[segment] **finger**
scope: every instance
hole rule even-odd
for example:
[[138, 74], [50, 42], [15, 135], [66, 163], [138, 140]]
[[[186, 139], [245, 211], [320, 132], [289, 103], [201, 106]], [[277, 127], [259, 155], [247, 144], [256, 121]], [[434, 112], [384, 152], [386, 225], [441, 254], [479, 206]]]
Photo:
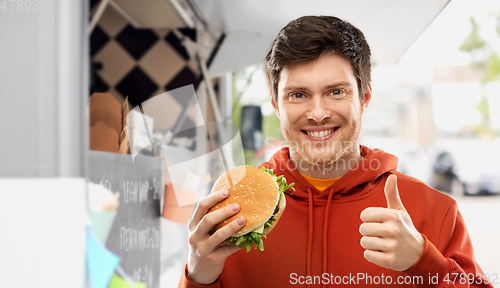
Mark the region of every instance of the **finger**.
[[245, 225], [246, 221], [246, 219], [242, 216], [240, 216], [229, 224], [219, 229], [212, 235], [207, 239], [206, 244], [206, 245], [210, 247], [214, 247], [218, 245], [225, 240], [236, 233], [237, 232]]
[[224, 246], [217, 249], [214, 253], [225, 259], [226, 258], [236, 252], [241, 249], [238, 245], [227, 245], [229, 246]]
[[361, 212], [360, 217], [362, 221], [366, 223], [369, 222], [382, 223], [389, 220], [395, 220], [397, 216], [397, 211], [392, 210], [390, 209], [378, 207], [368, 207]]
[[373, 263], [381, 267], [391, 269], [391, 268], [394, 264], [394, 258], [395, 260], [393, 253], [386, 253], [378, 251], [369, 250], [365, 250], [364, 254], [364, 258], [369, 262]]
[[195, 233], [203, 237], [216, 225], [222, 222], [240, 211], [240, 206], [236, 203], [227, 206], [223, 208], [209, 213], [204, 216], [196, 228], [196, 232]]
[[367, 222], [369, 223], [362, 223], [360, 226], [359, 230], [360, 234], [364, 236], [379, 237], [386, 237], [390, 236], [387, 230], [389, 230], [384, 226], [388, 226], [381, 223]]
[[360, 245], [365, 249], [374, 251], [378, 251], [388, 253], [394, 251], [396, 243], [396, 241], [392, 239], [383, 238], [377, 237], [375, 237], [363, 236], [360, 241]]
[[228, 190], [222, 190], [209, 194], [207, 197], [200, 201], [188, 226], [190, 231], [194, 230], [198, 225], [202, 218], [207, 214], [208, 210], [212, 207], [217, 203], [227, 198], [229, 194]]
[[384, 189], [385, 194], [388, 208], [402, 211], [406, 211], [404, 207], [400, 198], [399, 193], [397, 186], [397, 176], [393, 174], [387, 178], [386, 183]]

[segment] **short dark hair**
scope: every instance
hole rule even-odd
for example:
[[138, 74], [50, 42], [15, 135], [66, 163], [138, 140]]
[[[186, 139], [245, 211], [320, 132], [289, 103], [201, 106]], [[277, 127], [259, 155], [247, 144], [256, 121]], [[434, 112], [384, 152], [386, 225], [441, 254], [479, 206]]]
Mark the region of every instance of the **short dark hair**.
[[281, 72], [283, 68], [296, 64], [305, 63], [315, 60], [327, 52], [332, 52], [337, 53], [349, 60], [352, 66], [357, 82], [360, 100], [362, 99], [371, 76], [371, 67], [370, 58], [371, 54], [369, 46], [362, 32], [351, 24], [336, 17], [330, 16], [304, 16], [289, 22], [285, 27], [281, 29], [265, 59], [266, 69], [266, 76], [276, 104], [278, 103], [278, 84]]

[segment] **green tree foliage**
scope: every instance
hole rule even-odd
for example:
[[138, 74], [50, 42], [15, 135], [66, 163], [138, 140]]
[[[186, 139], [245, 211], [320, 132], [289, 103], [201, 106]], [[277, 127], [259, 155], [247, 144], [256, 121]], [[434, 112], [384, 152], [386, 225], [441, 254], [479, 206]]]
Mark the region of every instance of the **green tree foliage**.
[[498, 79], [500, 74], [500, 60], [499, 56], [497, 52], [494, 52], [490, 54], [488, 58], [485, 62], [485, 82], [493, 81]]
[[471, 17], [469, 20], [472, 27], [471, 31], [467, 37], [465, 38], [463, 42], [459, 48], [462, 51], [471, 53], [475, 50], [477, 49], [481, 49], [485, 47], [486, 43], [481, 37], [479, 31], [479, 25], [475, 18]]
[[[459, 49], [470, 54], [473, 66], [480, 70], [483, 76], [483, 86], [488, 82], [500, 80], [500, 59], [496, 45], [500, 39], [500, 10], [491, 14], [496, 21], [496, 29], [497, 39], [492, 41], [486, 41], [481, 35], [481, 24], [486, 22], [481, 22], [472, 17], [470, 18], [471, 30], [469, 34], [465, 37]], [[474, 128], [477, 134], [487, 133], [500, 135], [500, 131], [493, 131], [490, 125], [490, 109], [488, 101], [483, 91], [482, 99], [475, 106], [482, 116], [481, 124]]]

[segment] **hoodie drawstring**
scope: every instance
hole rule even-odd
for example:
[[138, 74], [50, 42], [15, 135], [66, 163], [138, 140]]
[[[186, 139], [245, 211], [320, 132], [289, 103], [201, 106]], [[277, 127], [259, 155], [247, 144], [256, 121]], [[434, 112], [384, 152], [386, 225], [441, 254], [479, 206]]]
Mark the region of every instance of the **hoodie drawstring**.
[[[309, 230], [308, 237], [307, 253], [306, 266], [307, 276], [312, 276], [311, 272], [312, 252], [313, 228], [313, 205], [312, 192], [310, 188], [306, 188], [308, 193], [309, 207], [309, 222], [308, 226]], [[323, 265], [322, 274], [327, 273], [328, 261], [328, 225], [329, 215], [332, 197], [334, 190], [333, 188], [329, 192], [326, 208], [324, 221], [323, 242]], [[326, 283], [324, 283], [322, 287], [326, 287]], [[311, 287], [308, 283], [306, 287]]]
[[[330, 208], [331, 201], [334, 190], [334, 188], [332, 188], [329, 193], [326, 208], [324, 223], [323, 240], [323, 269], [322, 274], [327, 273], [328, 259], [328, 224]], [[324, 283], [322, 287], [326, 287], [326, 283]]]
[[[312, 192], [310, 188], [307, 188], [309, 203], [309, 222], [308, 226], [309, 226], [308, 240], [307, 251], [306, 268], [307, 276], [311, 276], [311, 272], [312, 252], [313, 228], [313, 207]], [[307, 283], [307, 287], [310, 287], [309, 283], [308, 285]]]

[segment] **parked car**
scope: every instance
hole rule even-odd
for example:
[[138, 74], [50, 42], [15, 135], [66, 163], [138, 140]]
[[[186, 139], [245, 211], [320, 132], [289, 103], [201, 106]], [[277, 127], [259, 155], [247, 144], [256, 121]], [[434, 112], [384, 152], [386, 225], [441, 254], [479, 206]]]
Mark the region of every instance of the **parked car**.
[[500, 193], [500, 156], [498, 152], [500, 149], [500, 141], [490, 142], [478, 140], [453, 140], [440, 143], [436, 146], [435, 157], [433, 163], [433, 173], [431, 179], [430, 185], [436, 189], [456, 195], [475, 195], [496, 194]]

